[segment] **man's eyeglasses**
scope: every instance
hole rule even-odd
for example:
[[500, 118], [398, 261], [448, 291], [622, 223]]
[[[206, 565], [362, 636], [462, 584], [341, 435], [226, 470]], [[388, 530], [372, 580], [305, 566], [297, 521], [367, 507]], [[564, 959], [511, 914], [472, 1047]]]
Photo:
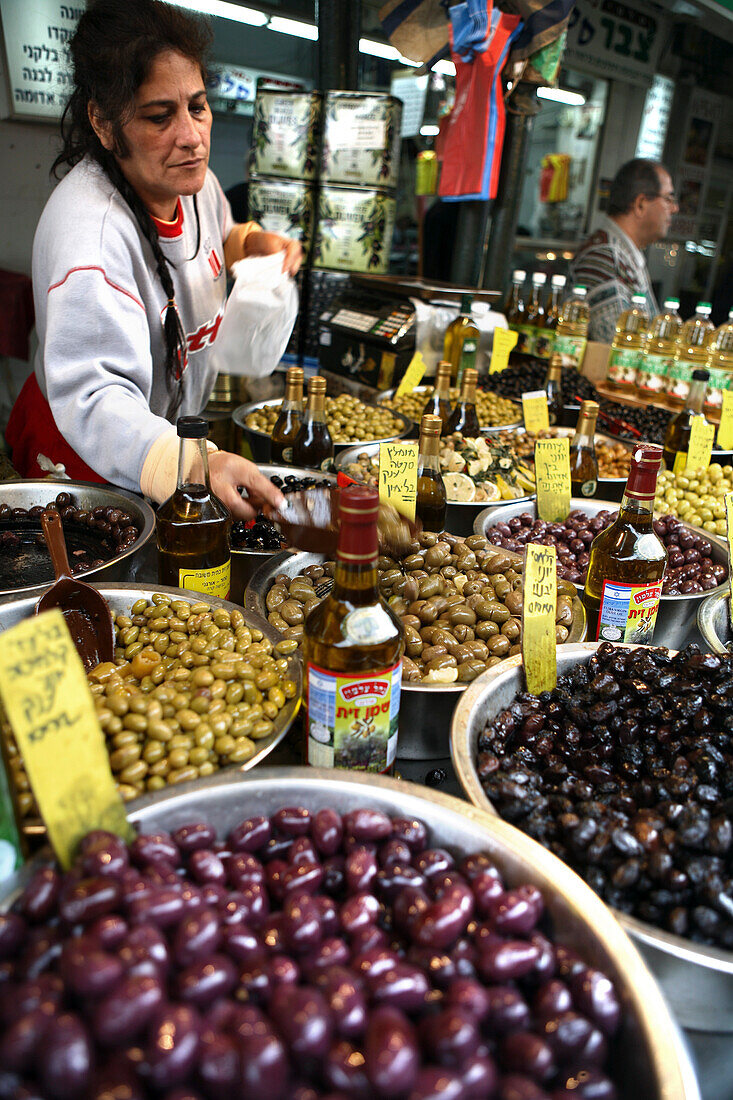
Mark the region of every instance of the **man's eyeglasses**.
[[679, 203], [677, 197], [674, 192], [668, 193], [658, 193], [646, 193], [646, 197], [651, 200], [657, 199], [661, 199], [670, 206], [675, 206]]

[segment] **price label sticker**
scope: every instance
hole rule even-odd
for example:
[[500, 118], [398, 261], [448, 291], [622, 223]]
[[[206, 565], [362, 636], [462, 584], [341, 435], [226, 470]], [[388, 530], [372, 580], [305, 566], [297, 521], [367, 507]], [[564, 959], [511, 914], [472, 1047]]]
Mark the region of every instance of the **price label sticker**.
[[525, 392], [522, 396], [523, 415], [525, 429], [532, 434], [536, 434], [541, 431], [549, 428], [549, 417], [547, 396], [544, 390]]
[[[733, 492], [725, 494], [725, 500], [727, 527], [728, 551], [729, 577], [733, 577], [733, 552], [732, 548], [733, 524]], [[733, 626], [733, 599], [729, 594], [729, 611], [731, 619], [731, 623]]]
[[728, 450], [733, 448], [733, 390], [723, 390], [722, 395], [722, 402], [721, 415], [717, 438], [718, 447], [722, 450]]
[[700, 469], [706, 469], [710, 465], [715, 428], [713, 424], [700, 417], [693, 417], [687, 457], [686, 469], [692, 471]]
[[389, 504], [411, 521], [415, 521], [418, 465], [418, 443], [384, 442], [380, 444], [379, 459], [379, 502]]
[[490, 374], [503, 371], [508, 365], [508, 361], [509, 355], [517, 343], [518, 337], [518, 332], [507, 329], [497, 328], [494, 331], [493, 346], [489, 369]]
[[28, 618], [0, 635], [0, 694], [36, 800], [57, 857], [63, 868], [70, 867], [80, 838], [93, 829], [105, 829], [131, 841], [134, 835], [112, 775], [104, 735], [99, 724], [88, 681], [61, 611], [56, 609]]
[[395, 396], [399, 397], [412, 392], [420, 383], [426, 370], [426, 364], [421, 353], [416, 351], [406, 369], [405, 373], [396, 390]]
[[555, 624], [557, 590], [556, 581], [556, 547], [528, 543], [526, 547], [524, 578], [522, 651], [527, 690], [534, 694], [553, 690], [556, 685], [557, 674]]
[[558, 439], [537, 440], [535, 444], [535, 472], [537, 495], [537, 508], [539, 517], [546, 522], [563, 522], [568, 516], [570, 509], [571, 487], [569, 455], [569, 437], [556, 438]]

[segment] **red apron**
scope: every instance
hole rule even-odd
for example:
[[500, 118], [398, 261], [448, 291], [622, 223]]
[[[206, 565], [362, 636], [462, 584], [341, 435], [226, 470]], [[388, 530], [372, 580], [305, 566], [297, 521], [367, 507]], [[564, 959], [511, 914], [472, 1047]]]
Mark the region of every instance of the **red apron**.
[[6, 441], [11, 453], [11, 461], [22, 478], [45, 478], [49, 473], [38, 465], [37, 458], [41, 453], [55, 464], [63, 464], [68, 477], [75, 480], [105, 483], [105, 479], [101, 477], [86, 464], [69, 445], [57, 427], [50, 408], [38, 385], [35, 374], [31, 374], [25, 383], [11, 413], [5, 435]]

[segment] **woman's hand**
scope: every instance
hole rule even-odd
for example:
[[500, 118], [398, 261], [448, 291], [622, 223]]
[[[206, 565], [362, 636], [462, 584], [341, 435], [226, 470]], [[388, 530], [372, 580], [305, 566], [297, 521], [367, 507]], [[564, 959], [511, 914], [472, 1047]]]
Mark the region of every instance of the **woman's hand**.
[[260, 255], [267, 255], [284, 250], [283, 271], [294, 277], [300, 268], [303, 258], [303, 250], [300, 242], [277, 233], [260, 230], [253, 230], [247, 234], [243, 242], [243, 256], [247, 258]]
[[[285, 498], [269, 479], [260, 473], [256, 465], [238, 455], [224, 451], [216, 451], [209, 455], [210, 478], [213, 491], [229, 509], [235, 519], [249, 520], [254, 518], [266, 504], [279, 511], [285, 504]], [[243, 498], [238, 490], [240, 486], [247, 490], [247, 498]]]

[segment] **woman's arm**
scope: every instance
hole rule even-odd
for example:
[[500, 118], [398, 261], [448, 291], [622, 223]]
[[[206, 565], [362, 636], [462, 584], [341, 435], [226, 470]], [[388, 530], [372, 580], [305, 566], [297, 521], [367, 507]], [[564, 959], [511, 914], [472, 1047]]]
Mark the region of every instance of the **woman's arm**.
[[235, 224], [224, 242], [225, 264], [229, 270], [234, 263], [241, 259], [284, 251], [283, 270], [292, 276], [296, 275], [302, 263], [303, 251], [300, 242], [276, 233], [264, 231], [254, 222]]

